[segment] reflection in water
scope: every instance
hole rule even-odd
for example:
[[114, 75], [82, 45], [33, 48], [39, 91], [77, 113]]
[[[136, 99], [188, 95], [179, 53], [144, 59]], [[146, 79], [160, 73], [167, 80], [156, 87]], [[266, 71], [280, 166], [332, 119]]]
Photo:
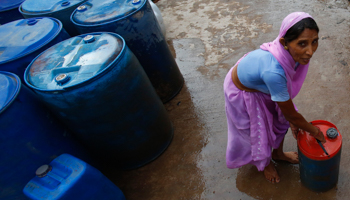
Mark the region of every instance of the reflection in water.
[[239, 190], [256, 199], [281, 199], [282, 196], [284, 200], [285, 199], [335, 199], [335, 197], [338, 189], [334, 188], [324, 193], [318, 193], [314, 192], [303, 186], [300, 180], [299, 167], [298, 165], [294, 165], [283, 162], [276, 162], [276, 168], [282, 180], [278, 183], [272, 184], [266, 180], [262, 172], [258, 172], [255, 166], [251, 165], [247, 165], [240, 168], [239, 169], [237, 174], [236, 185]]

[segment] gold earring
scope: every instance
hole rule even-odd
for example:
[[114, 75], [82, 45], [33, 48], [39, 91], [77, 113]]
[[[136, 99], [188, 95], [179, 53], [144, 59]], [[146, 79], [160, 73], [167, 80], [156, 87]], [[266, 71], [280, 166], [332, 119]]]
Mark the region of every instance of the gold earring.
[[288, 47], [286, 46], [283, 47], [285, 48], [283, 49], [288, 50]]

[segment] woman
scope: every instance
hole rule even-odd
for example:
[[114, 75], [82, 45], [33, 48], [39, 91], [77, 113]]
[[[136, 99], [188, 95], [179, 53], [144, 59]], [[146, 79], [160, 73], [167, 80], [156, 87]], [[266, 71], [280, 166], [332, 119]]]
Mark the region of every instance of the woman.
[[299, 92], [306, 76], [310, 60], [318, 45], [318, 34], [319, 30], [317, 25], [313, 18], [308, 14], [303, 12], [296, 12], [290, 14], [283, 20], [278, 37], [272, 42], [261, 45], [259, 49], [251, 52], [242, 57], [229, 72], [226, 77], [224, 83], [225, 101], [228, 129], [228, 142], [226, 156], [227, 168], [237, 168], [247, 164], [252, 164], [256, 166], [259, 171], [264, 171], [265, 178], [273, 183], [280, 181], [280, 178], [271, 160], [283, 160], [292, 163], [299, 163], [297, 152], [283, 152], [283, 140], [288, 129], [290, 126], [295, 139], [299, 128], [308, 132], [324, 144], [325, 140], [322, 132], [316, 127], [307, 122], [302, 115], [297, 112], [292, 100]]

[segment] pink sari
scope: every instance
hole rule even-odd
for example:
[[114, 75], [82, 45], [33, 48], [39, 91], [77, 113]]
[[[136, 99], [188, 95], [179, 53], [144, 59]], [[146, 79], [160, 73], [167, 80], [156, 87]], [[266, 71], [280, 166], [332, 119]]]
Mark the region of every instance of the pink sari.
[[[247, 164], [254, 164], [261, 172], [270, 163], [272, 148], [277, 149], [284, 137], [289, 127], [289, 123], [284, 117], [277, 104], [271, 100], [271, 96], [260, 92], [248, 92], [240, 90], [234, 85], [231, 78], [232, 68], [226, 76], [224, 83], [225, 104], [228, 128], [228, 139], [226, 155], [226, 163], [228, 168], [237, 168]], [[278, 37], [272, 42], [261, 45], [260, 48], [271, 52], [284, 69], [286, 75], [288, 91], [292, 99], [298, 94], [305, 79], [309, 65], [301, 65], [294, 71], [295, 62], [287, 50], [285, 50], [278, 40], [285, 35], [289, 28], [301, 20], [308, 17], [312, 18], [309, 14], [301, 12], [290, 13], [283, 21]], [[234, 66], [238, 65], [243, 56]]]

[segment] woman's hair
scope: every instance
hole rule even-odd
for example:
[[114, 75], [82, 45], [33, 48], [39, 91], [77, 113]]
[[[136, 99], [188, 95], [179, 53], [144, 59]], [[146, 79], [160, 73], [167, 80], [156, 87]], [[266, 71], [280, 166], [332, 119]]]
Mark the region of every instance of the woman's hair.
[[289, 29], [286, 33], [284, 37], [284, 38], [287, 44], [288, 43], [298, 38], [301, 33], [307, 28], [312, 30], [316, 30], [318, 34], [319, 30], [319, 29], [315, 21], [311, 18], [305, 18], [298, 22]]

